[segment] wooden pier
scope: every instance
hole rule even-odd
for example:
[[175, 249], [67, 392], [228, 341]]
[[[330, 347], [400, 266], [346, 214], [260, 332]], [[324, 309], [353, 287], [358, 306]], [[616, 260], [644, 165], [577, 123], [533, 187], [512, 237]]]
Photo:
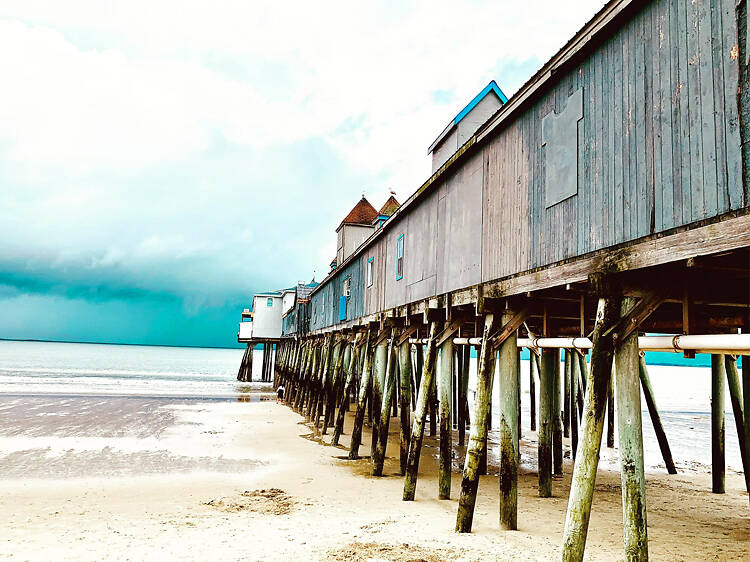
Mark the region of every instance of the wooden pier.
[[[355, 227], [368, 236], [350, 253], [342, 242], [334, 270], [296, 308], [306, 320], [304, 331], [281, 331], [275, 373], [290, 405], [339, 439], [350, 404], [356, 408], [349, 459], [360, 456], [362, 425], [372, 411], [372, 474], [382, 475], [391, 415], [400, 418], [400, 466], [404, 479], [403, 500], [414, 500], [424, 431], [435, 411], [440, 443], [440, 475], [436, 498], [450, 498], [454, 420], [462, 442], [468, 416], [465, 406], [469, 351], [478, 351], [477, 387], [458, 501], [456, 531], [470, 532], [480, 474], [485, 470], [489, 411], [500, 410], [499, 531], [518, 528], [519, 435], [528, 428], [539, 432], [539, 496], [550, 497], [563, 467], [563, 433], [571, 435], [575, 462], [562, 542], [563, 560], [583, 559], [600, 449], [607, 427], [607, 446], [614, 446], [614, 419], [618, 424], [624, 527], [624, 556], [631, 561], [648, 558], [647, 512], [641, 419], [641, 388], [669, 474], [676, 469], [641, 352], [649, 350], [712, 354], [713, 492], [724, 493], [724, 379], [728, 380], [744, 460], [750, 445], [750, 357], [743, 357], [741, 376], [736, 357], [750, 354], [750, 212], [749, 199], [747, 2], [658, 0], [652, 2], [612, 0], [512, 97], [468, 134], [460, 119], [484, 106], [475, 99], [432, 146], [438, 152], [448, 136], [464, 132], [460, 146], [406, 202], [367, 231], [361, 218]], [[531, 349], [531, 420], [520, 420], [519, 348]], [[499, 387], [500, 403], [491, 404], [493, 384]]]

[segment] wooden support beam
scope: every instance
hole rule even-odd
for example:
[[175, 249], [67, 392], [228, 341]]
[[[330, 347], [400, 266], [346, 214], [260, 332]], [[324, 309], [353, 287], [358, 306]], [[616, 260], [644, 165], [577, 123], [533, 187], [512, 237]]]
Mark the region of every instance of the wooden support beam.
[[[439, 434], [440, 438], [439, 453], [439, 470], [438, 499], [450, 499], [451, 483], [452, 448], [452, 422], [451, 418], [452, 410], [451, 400], [452, 396], [452, 383], [454, 364], [454, 352], [452, 340], [452, 333], [445, 338], [445, 331], [438, 340], [444, 338], [440, 347], [440, 362], [438, 391], [439, 395]], [[449, 328], [453, 328], [453, 322]]]
[[562, 417], [561, 408], [561, 379], [562, 375], [560, 367], [560, 354], [559, 350], [553, 350], [555, 353], [554, 371], [552, 381], [553, 386], [552, 391], [552, 442], [553, 464], [553, 474], [558, 477], [563, 475]]
[[611, 376], [611, 380], [607, 395], [607, 430], [606, 443], [608, 448], [614, 448], [615, 420], [615, 404], [614, 391], [616, 384], [613, 373]]
[[726, 378], [724, 356], [719, 354], [712, 354], [711, 359], [712, 381], [711, 418], [712, 458], [712, 493], [725, 493], [725, 425], [724, 402], [724, 382]]
[[551, 497], [552, 491], [553, 437], [554, 415], [554, 379], [559, 369], [559, 350], [544, 348], [542, 352], [540, 368], [540, 404], [538, 442], [538, 492], [540, 497]]
[[[371, 455], [374, 457], [378, 441], [378, 434], [381, 427], [383, 394], [385, 385], [385, 378], [387, 370], [389, 344], [386, 339], [379, 336], [376, 340], [374, 351], [374, 356], [372, 380], [372, 395], [371, 393], [372, 407], [371, 444]], [[386, 419], [390, 418], [386, 413]]]
[[358, 364], [359, 348], [356, 344], [347, 345], [347, 353], [344, 360], [347, 366], [346, 370], [346, 380], [340, 398], [338, 410], [332, 438], [331, 444], [335, 446], [339, 444], [340, 437], [343, 431], [349, 395], [356, 379], [356, 370], [355, 366]]
[[523, 307], [510, 318], [509, 318], [507, 323], [501, 326], [497, 333], [492, 335], [490, 341], [493, 348], [497, 349], [506, 339], [515, 334], [518, 329], [526, 320], [529, 317], [530, 311], [529, 307]]
[[385, 381], [383, 388], [382, 402], [380, 413], [380, 425], [378, 429], [378, 436], [376, 445], [372, 455], [373, 466], [372, 471], [373, 476], [382, 476], [388, 438], [391, 413], [391, 406], [395, 390], [398, 366], [396, 354], [396, 349], [394, 346], [394, 337], [391, 337], [388, 341], [386, 352], [386, 360], [384, 377]]
[[340, 380], [342, 376], [342, 371], [345, 352], [345, 342], [341, 341], [335, 345], [332, 360], [333, 365], [332, 372], [328, 386], [326, 404], [322, 434], [326, 435], [328, 427], [334, 422], [333, 415], [335, 411], [336, 403], [336, 397], [338, 388], [341, 384]]
[[[619, 345], [615, 352], [615, 367], [616, 393], [623, 516], [625, 559], [630, 560], [648, 560], [647, 520], [641, 406], [640, 397], [639, 356], [637, 332], [632, 332], [627, 337], [618, 339]], [[627, 317], [636, 306], [635, 299], [626, 296], [622, 303], [622, 317]]]
[[411, 338], [418, 330], [419, 326], [413, 325], [407, 328], [401, 332], [400, 336], [398, 337], [396, 345], [400, 348], [404, 343], [408, 342], [409, 338]]
[[577, 351], [570, 351], [569, 357], [571, 366], [570, 377], [571, 384], [569, 402], [567, 407], [570, 411], [570, 427], [571, 449], [571, 458], [575, 461], [577, 454], [579, 431], [579, 418], [577, 401], [579, 390], [578, 379], [580, 375], [580, 368]]
[[417, 476], [422, 443], [424, 435], [424, 428], [428, 405], [428, 400], [434, 377], [437, 349], [435, 344], [437, 328], [437, 322], [433, 321], [430, 326], [430, 332], [424, 356], [424, 363], [419, 392], [412, 430], [412, 437], [409, 448], [403, 494], [403, 501], [413, 501], [415, 496], [417, 480]]
[[459, 346], [458, 353], [458, 363], [457, 368], [458, 378], [457, 415], [458, 443], [459, 447], [465, 447], [465, 440], [466, 422], [468, 417], [467, 402], [470, 354], [471, 350], [471, 346]]
[[443, 343], [452, 338], [459, 330], [461, 326], [462, 322], [461, 320], [455, 320], [446, 325], [446, 326], [438, 337], [436, 343], [438, 347], [442, 348]]
[[569, 349], [564, 350], [563, 399], [562, 405], [563, 437], [570, 437], [570, 426], [571, 410], [570, 406], [571, 402], [570, 398], [571, 388], [572, 361], [571, 352]]
[[738, 437], [744, 476], [746, 485], [746, 491], [750, 492], [750, 475], [745, 437], [745, 424], [744, 422], [745, 414], [742, 401], [742, 393], [738, 371], [735, 357], [726, 354], [725, 359], [725, 367], [736, 430]]
[[529, 360], [529, 384], [530, 426], [530, 431], [536, 431], [536, 378], [538, 371], [538, 359], [535, 352], [533, 350], [529, 350], [530, 357]]
[[365, 338], [365, 344], [362, 353], [362, 358], [364, 362], [360, 379], [360, 385], [357, 408], [352, 433], [348, 458], [352, 460], [359, 458], [359, 447], [361, 443], [362, 428], [366, 411], [366, 405], [369, 388], [371, 388], [372, 354], [370, 343], [370, 332], [368, 328], [368, 332]]
[[437, 378], [433, 377], [430, 389], [429, 400], [429, 418], [430, 426], [429, 433], [430, 437], [434, 437], [437, 433], [437, 410], [438, 406], [437, 391]]
[[400, 428], [400, 474], [405, 476], [410, 440], [411, 442], [411, 428], [410, 423], [412, 367], [410, 348], [408, 338], [398, 346], [399, 368], [400, 385], [399, 390]]
[[[610, 384], [613, 354], [613, 343], [611, 337], [602, 337], [602, 333], [615, 323], [619, 317], [619, 298], [615, 298], [609, 294], [609, 287], [604, 286], [604, 297], [599, 299], [592, 340], [593, 344], [592, 350], [591, 367], [587, 374], [589, 389], [584, 398], [584, 412], [579, 445], [572, 478], [563, 537], [562, 560], [566, 562], [581, 562], [584, 554], [603, 431], [607, 390]], [[581, 370], [585, 369], [585, 358], [579, 356]]]
[[655, 432], [666, 468], [669, 474], [677, 474], [670, 448], [655, 402], [654, 394], [651, 385], [644, 356], [641, 355], [639, 361], [639, 372], [641, 384], [652, 424]]
[[666, 284], [658, 289], [649, 291], [635, 304], [627, 315], [622, 317], [615, 326], [609, 329], [613, 336], [615, 347], [619, 346], [624, 341], [632, 334], [636, 332], [641, 324], [664, 302], [668, 294], [668, 286]]
[[[519, 362], [516, 332], [512, 332], [501, 344], [499, 348], [498, 371], [498, 380], [500, 392], [500, 456], [499, 479], [499, 520], [500, 528], [506, 530], [517, 530], [517, 513], [518, 495], [517, 491], [518, 477], [519, 452], [518, 407], [520, 395], [518, 368]], [[506, 314], [503, 318], [503, 323], [507, 324], [512, 318]]]
[[487, 446], [487, 431], [486, 418], [492, 390], [492, 382], [495, 365], [495, 352], [488, 340], [493, 326], [493, 314], [488, 314], [485, 318], [477, 376], [477, 389], [474, 406], [475, 410], [474, 422], [471, 427], [468, 450], [467, 450], [458, 505], [456, 527], [457, 532], [467, 533], [471, 531], [476, 497], [479, 481], [479, 466], [482, 452]]
[[[744, 420], [744, 431], [745, 449], [750, 455], [750, 355], [746, 355], [741, 357], [742, 367], [743, 408], [745, 413]], [[750, 477], [747, 470], [745, 470], [746, 481]]]

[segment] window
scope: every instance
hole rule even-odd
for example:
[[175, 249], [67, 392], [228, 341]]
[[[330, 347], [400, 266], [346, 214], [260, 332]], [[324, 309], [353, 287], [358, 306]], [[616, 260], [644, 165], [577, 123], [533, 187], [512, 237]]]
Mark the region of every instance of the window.
[[397, 238], [396, 245], [396, 280], [402, 279], [403, 275], [403, 266], [404, 244], [404, 235], [402, 234]]
[[374, 257], [370, 257], [367, 262], [366, 273], [366, 286], [371, 287], [373, 283], [373, 267]]
[[351, 295], [350, 287], [351, 283], [351, 277], [348, 277], [343, 280], [342, 287], [342, 296], [349, 298]]
[[272, 307], [273, 305], [273, 298], [268, 298], [267, 301], [267, 307]]

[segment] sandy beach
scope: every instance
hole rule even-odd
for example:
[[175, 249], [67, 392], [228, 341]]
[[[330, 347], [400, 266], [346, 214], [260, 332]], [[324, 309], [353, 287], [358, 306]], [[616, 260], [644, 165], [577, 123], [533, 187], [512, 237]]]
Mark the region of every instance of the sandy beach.
[[[353, 560], [547, 560], [557, 558], [567, 499], [570, 465], [566, 458], [566, 478], [554, 482], [554, 498], [541, 499], [536, 496], [536, 475], [525, 469], [519, 480], [519, 532], [500, 532], [497, 528], [497, 479], [490, 475], [481, 480], [473, 534], [460, 535], [453, 533], [460, 474], [454, 472], [452, 500], [437, 501], [436, 441], [427, 437], [415, 502], [401, 502], [402, 479], [397, 475], [396, 442], [390, 444], [384, 478], [369, 477], [369, 460], [344, 461], [352, 419], [348, 418], [341, 449], [332, 447], [287, 406], [259, 396], [251, 402], [193, 401], [184, 404], [132, 397], [105, 408], [103, 401], [85, 398], [87, 406], [70, 408], [69, 398], [44, 398], [35, 421], [9, 406], [14, 397], [3, 397], [3, 448], [16, 450], [0, 459], [0, 528], [4, 529], [0, 550], [1, 558], [28, 560], [78, 559]], [[726, 495], [711, 495], [709, 474], [649, 475], [647, 492], [651, 557], [662, 560], [712, 560], [747, 559], [750, 555], [750, 521], [742, 476], [729, 472]], [[586, 557], [592, 560], [622, 559], [619, 474], [601, 470], [598, 480]], [[147, 429], [127, 420], [144, 415], [153, 422]], [[526, 441], [521, 453], [531, 462], [535, 448]]]

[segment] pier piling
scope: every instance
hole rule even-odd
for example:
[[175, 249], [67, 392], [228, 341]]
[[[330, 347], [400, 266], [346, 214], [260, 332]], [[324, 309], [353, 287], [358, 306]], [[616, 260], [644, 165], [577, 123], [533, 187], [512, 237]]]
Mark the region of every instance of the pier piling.
[[711, 354], [711, 387], [712, 391], [711, 406], [712, 477], [712, 493], [725, 493], [725, 428], [724, 399], [724, 387], [726, 378], [724, 356], [719, 354]]
[[489, 341], [489, 336], [493, 328], [493, 315], [489, 314], [485, 317], [477, 376], [477, 387], [474, 406], [475, 411], [474, 422], [471, 427], [469, 439], [469, 443], [464, 465], [460, 495], [458, 505], [456, 525], [455, 531], [463, 533], [471, 532], [480, 472], [480, 462], [482, 454], [487, 449], [487, 412], [490, 401], [495, 364], [495, 353]]
[[402, 500], [407, 501], [413, 501], [415, 496], [419, 463], [424, 432], [424, 427], [427, 413], [430, 390], [433, 386], [437, 351], [436, 348], [437, 322], [433, 321], [430, 325], [428, 341], [424, 355], [423, 369], [413, 424], [412, 434], [407, 461], [403, 495]]
[[[615, 378], [622, 496], [625, 556], [627, 560], [639, 560], [644, 561], [648, 559], [647, 521], [641, 404], [641, 389], [639, 371], [640, 360], [636, 331], [622, 341], [615, 351]], [[635, 305], [635, 299], [627, 297], [622, 300], [622, 316], [626, 316]]]

